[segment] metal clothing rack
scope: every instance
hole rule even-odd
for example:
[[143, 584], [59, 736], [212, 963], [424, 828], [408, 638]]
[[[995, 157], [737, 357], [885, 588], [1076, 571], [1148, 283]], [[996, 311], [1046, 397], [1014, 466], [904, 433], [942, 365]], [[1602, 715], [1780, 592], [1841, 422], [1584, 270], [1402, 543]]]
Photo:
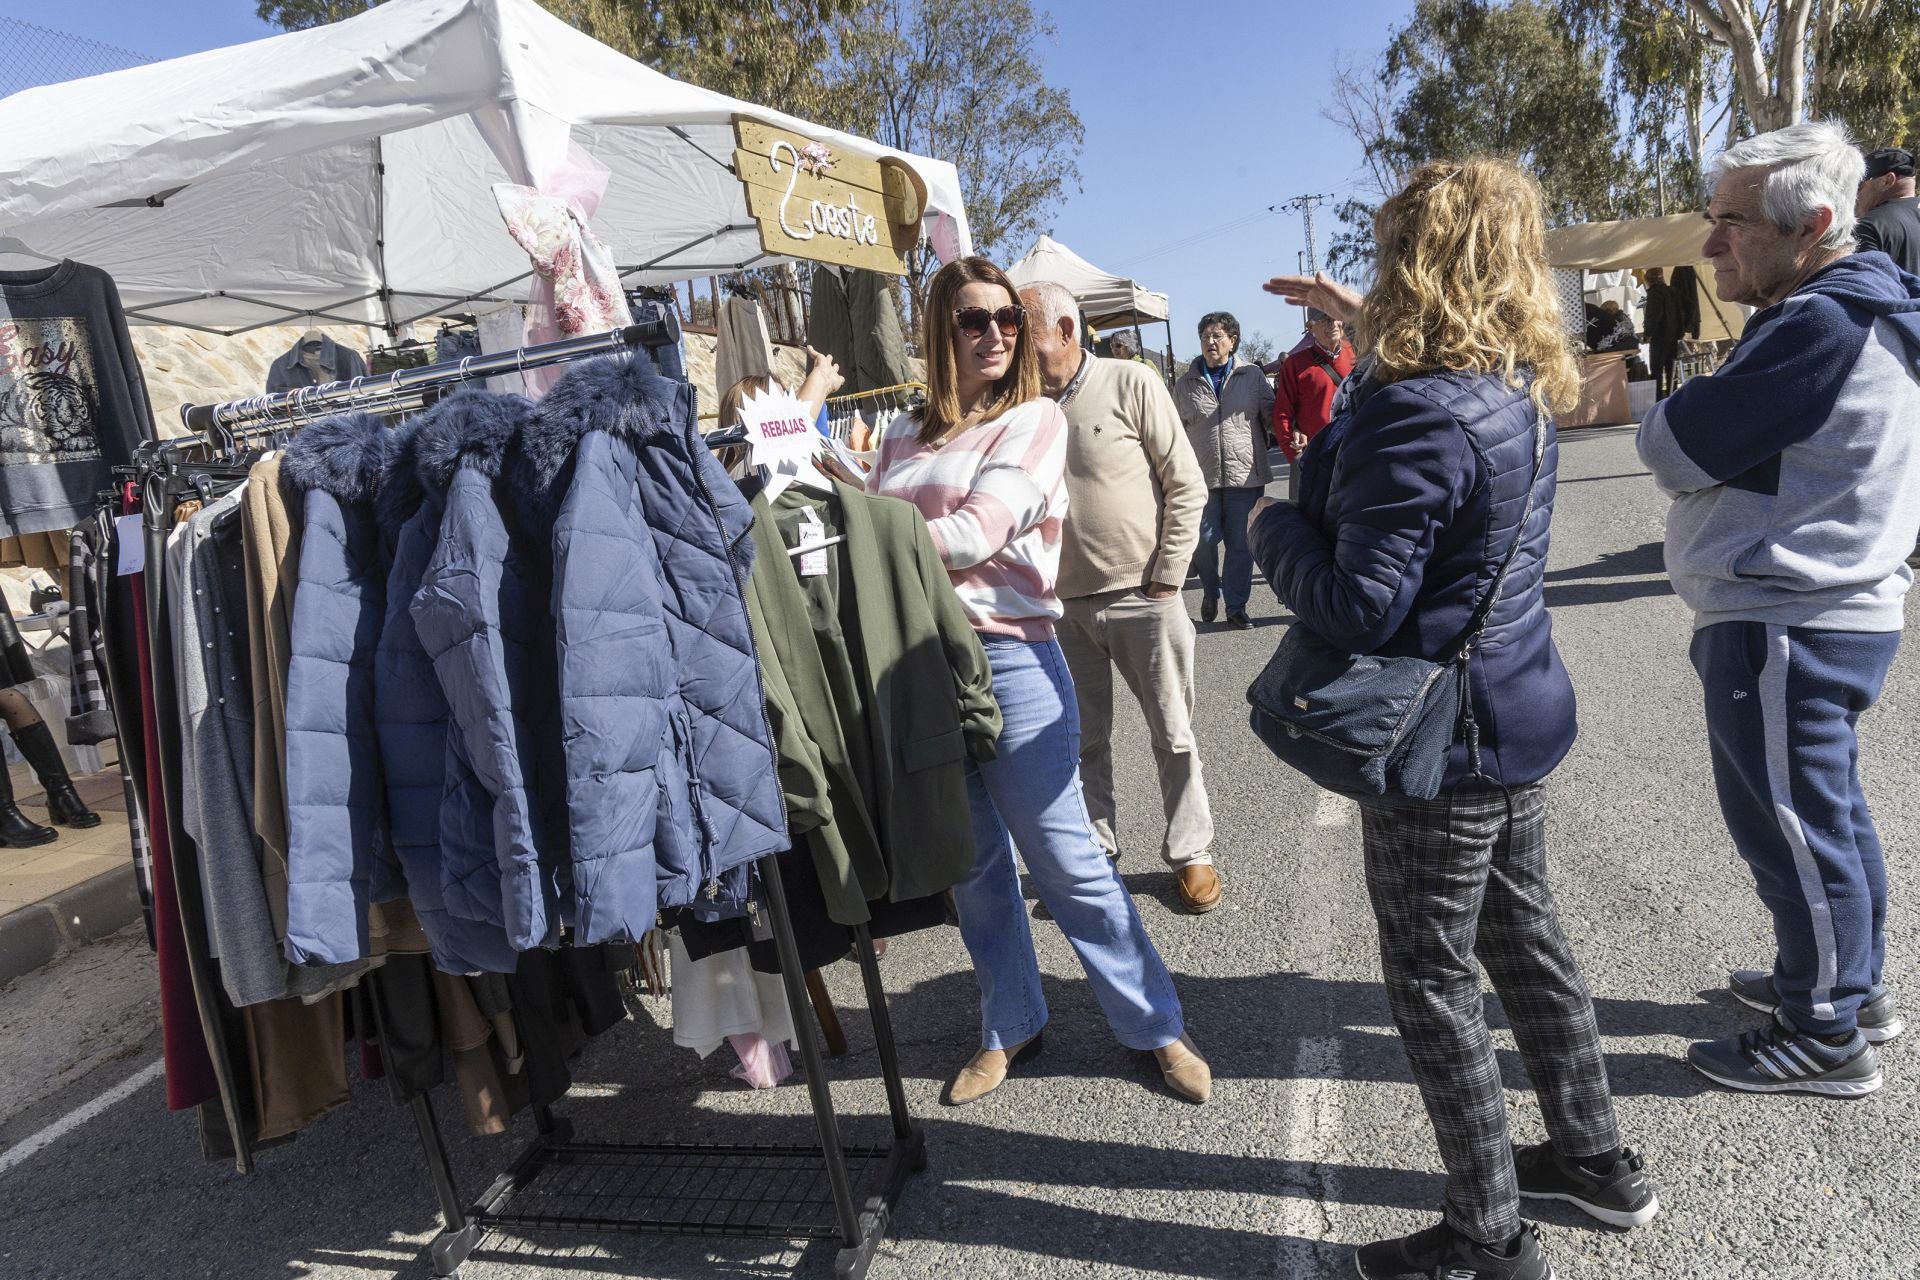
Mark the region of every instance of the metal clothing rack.
[[[437, 1276], [453, 1277], [488, 1232], [620, 1232], [655, 1235], [839, 1240], [835, 1276], [860, 1280], [890, 1229], [893, 1207], [911, 1174], [925, 1166], [924, 1136], [909, 1114], [873, 938], [865, 925], [854, 927], [855, 949], [872, 1018], [891, 1125], [889, 1142], [851, 1146], [842, 1139], [776, 856], [757, 862], [817, 1132], [818, 1144], [752, 1145], [587, 1142], [577, 1139], [572, 1120], [535, 1106], [536, 1138], [471, 1205], [462, 1201], [430, 1099], [422, 1092], [410, 1104], [444, 1225], [427, 1250]], [[410, 370], [208, 406], [183, 406], [182, 417], [195, 436], [145, 445], [145, 467], [182, 470], [184, 453], [205, 448], [230, 457], [242, 438], [283, 432], [320, 416], [351, 410], [390, 413], [432, 402], [465, 381], [633, 348], [678, 344], [680, 326], [671, 311], [654, 304], [640, 322], [614, 331]], [[711, 432], [703, 438], [711, 448], [739, 441], [738, 432]]]

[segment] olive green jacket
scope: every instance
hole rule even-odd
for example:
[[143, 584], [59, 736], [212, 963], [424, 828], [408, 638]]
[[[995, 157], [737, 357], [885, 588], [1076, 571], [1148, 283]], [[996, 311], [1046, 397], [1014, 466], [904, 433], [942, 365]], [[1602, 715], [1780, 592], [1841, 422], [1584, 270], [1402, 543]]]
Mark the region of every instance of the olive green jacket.
[[850, 926], [868, 920], [868, 900], [908, 901], [948, 889], [970, 871], [974, 858], [964, 759], [992, 759], [1001, 723], [986, 655], [955, 594], [919, 511], [908, 503], [835, 483], [841, 530], [847, 538], [841, 591], [852, 591], [860, 650], [851, 665], [864, 678], [875, 794], [864, 794], [853, 770], [801, 588], [766, 499], [753, 491], [755, 561], [747, 596], [791, 834], [808, 839], [833, 920]]

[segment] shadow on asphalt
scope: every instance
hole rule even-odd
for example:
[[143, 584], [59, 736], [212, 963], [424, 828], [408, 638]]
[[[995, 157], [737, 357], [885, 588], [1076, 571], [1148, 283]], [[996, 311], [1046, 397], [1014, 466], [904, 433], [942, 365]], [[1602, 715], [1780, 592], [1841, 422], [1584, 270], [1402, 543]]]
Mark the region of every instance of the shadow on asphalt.
[[[1211, 1065], [1215, 1080], [1316, 1078], [1410, 1084], [1413, 1080], [1380, 983], [1326, 979], [1299, 972], [1228, 978], [1176, 972], [1174, 976], [1189, 1030]], [[1137, 1076], [1148, 1089], [1159, 1091], [1149, 1055], [1133, 1054], [1116, 1044], [1098, 1022], [1083, 982], [1042, 976], [1043, 991], [1055, 1024], [1068, 1012], [1070, 1024], [1049, 1034], [1046, 1050], [1018, 1071], [1023, 1077], [1042, 1078], [1106, 1075]], [[1704, 1039], [1731, 1033], [1751, 1021], [1712, 1003], [1661, 1004], [1651, 1001], [1596, 996], [1594, 1006], [1602, 1036], [1666, 1036]], [[1613, 1050], [1605, 1054], [1616, 1096], [1692, 1097], [1707, 1092], [1709, 1086], [1674, 1053]], [[913, 1023], [922, 1009], [977, 1009], [978, 998], [970, 971], [935, 977], [889, 1000], [896, 1020]], [[903, 1054], [903, 1070], [934, 1082], [944, 1081], [971, 1050], [968, 1041], [948, 1036], [938, 1048], [943, 1056], [928, 1062], [923, 1051]], [[1495, 1050], [1503, 1078], [1510, 1089], [1531, 1089], [1522, 1055], [1512, 1049]], [[1486, 997], [1488, 1026], [1499, 1029], [1510, 1025], [1490, 988]], [[1295, 1051], [1306, 1040], [1322, 1041], [1333, 1052], [1309, 1056]], [[1319, 1061], [1338, 1064], [1334, 1074], [1301, 1070]], [[1054, 928], [1050, 922], [1032, 922], [1038, 928]]]
[[1549, 583], [1562, 581], [1664, 574], [1664, 543], [1659, 541], [1652, 541], [1626, 551], [1604, 554], [1591, 563], [1548, 571], [1543, 580]]

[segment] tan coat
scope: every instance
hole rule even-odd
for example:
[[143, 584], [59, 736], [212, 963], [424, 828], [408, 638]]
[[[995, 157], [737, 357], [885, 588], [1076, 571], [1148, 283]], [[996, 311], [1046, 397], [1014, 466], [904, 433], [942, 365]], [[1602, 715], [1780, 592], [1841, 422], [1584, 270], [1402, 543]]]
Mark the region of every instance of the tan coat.
[[291, 654], [290, 630], [300, 551], [299, 529], [280, 482], [280, 455], [276, 453], [253, 465], [241, 514], [247, 589], [250, 664], [253, 687], [255, 829], [264, 846], [262, 873], [276, 933], [284, 943], [287, 926], [288, 870], [288, 833], [286, 771], [286, 693]]

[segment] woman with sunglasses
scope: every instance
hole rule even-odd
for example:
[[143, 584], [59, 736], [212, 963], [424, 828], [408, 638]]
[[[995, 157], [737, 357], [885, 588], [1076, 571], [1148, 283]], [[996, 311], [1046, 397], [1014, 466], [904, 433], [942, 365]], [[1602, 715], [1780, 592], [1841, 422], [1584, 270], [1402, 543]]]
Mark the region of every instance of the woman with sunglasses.
[[999, 1087], [1011, 1066], [1037, 1051], [1048, 1012], [1013, 853], [1018, 847], [1042, 901], [1074, 947], [1115, 1036], [1129, 1048], [1153, 1052], [1169, 1089], [1187, 1100], [1204, 1103], [1211, 1091], [1211, 1072], [1187, 1039], [1174, 986], [1087, 814], [1078, 774], [1079, 732], [1075, 694], [1053, 628], [1063, 611], [1054, 590], [1066, 504], [1064, 415], [1042, 392], [1038, 361], [1012, 282], [985, 258], [967, 257], [945, 265], [932, 280], [925, 310], [926, 404], [887, 429], [868, 490], [907, 500], [922, 511], [956, 591], [987, 652], [1004, 725], [994, 758], [966, 763], [977, 862], [954, 892], [962, 934], [976, 969], [982, 1000], [981, 1047], [946, 1088], [947, 1105], [967, 1104]]

